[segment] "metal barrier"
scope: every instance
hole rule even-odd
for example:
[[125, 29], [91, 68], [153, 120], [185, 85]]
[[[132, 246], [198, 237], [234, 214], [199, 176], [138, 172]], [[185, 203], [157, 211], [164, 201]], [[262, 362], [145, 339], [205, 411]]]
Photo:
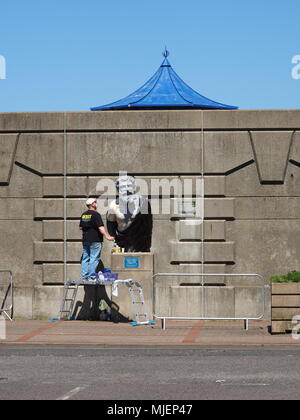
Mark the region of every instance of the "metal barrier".
[[[257, 274], [222, 274], [200, 273], [158, 273], [153, 276], [154, 282], [154, 304], [153, 317], [162, 320], [162, 326], [165, 331], [166, 327], [166, 320], [231, 320], [244, 320], [244, 328], [248, 330], [250, 320], [260, 320], [264, 317], [265, 313], [265, 290], [268, 286], [265, 283], [264, 279], [261, 275]], [[254, 277], [259, 278], [261, 282], [262, 296], [262, 309], [261, 314], [257, 317], [205, 317], [204, 311], [205, 305], [205, 288], [206, 286], [203, 280], [204, 277], [211, 277], [217, 277]], [[173, 277], [202, 277], [202, 282], [199, 287], [203, 287], [202, 300], [202, 317], [182, 317], [162, 316], [155, 314], [155, 277]]]
[[[11, 271], [9, 270], [0, 270], [0, 277], [2, 273], [9, 273], [9, 284], [4, 296], [3, 302], [1, 304], [0, 310], [0, 314], [4, 313], [10, 321], [12, 321], [13, 315], [13, 276]], [[6, 304], [7, 300], [8, 298], [10, 301], [8, 305]]]

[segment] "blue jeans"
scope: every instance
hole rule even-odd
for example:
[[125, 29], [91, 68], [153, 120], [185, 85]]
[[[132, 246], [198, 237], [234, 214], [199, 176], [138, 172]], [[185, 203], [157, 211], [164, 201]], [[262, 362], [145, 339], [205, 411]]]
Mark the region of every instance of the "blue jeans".
[[88, 278], [95, 279], [96, 275], [96, 270], [98, 266], [100, 259], [103, 242], [95, 242], [91, 243], [87, 242], [83, 242], [83, 249], [81, 263], [81, 272], [83, 280]]

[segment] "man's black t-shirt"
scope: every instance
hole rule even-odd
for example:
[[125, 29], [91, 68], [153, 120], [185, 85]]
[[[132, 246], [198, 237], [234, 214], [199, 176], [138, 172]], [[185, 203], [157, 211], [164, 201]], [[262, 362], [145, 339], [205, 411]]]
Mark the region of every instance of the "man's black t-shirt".
[[82, 228], [83, 234], [83, 239], [82, 237], [83, 242], [103, 242], [103, 236], [99, 230], [99, 227], [104, 226], [101, 216], [99, 213], [93, 210], [88, 210], [82, 214], [81, 217], [79, 226]]

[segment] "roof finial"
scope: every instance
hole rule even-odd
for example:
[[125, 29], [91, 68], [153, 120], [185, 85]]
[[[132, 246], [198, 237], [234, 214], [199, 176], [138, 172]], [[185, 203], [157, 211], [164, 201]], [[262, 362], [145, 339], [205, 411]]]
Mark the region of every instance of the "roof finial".
[[162, 55], [166, 58], [170, 55], [169, 51], [167, 49], [165, 45], [165, 49]]

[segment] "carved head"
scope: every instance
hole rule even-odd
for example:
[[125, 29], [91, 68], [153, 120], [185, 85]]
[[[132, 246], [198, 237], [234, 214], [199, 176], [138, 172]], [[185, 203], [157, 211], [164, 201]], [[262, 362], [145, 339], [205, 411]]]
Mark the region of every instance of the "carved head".
[[124, 175], [119, 177], [116, 181], [116, 187], [118, 192], [120, 196], [124, 196], [133, 195], [135, 192], [136, 188], [136, 184], [135, 179], [133, 176]]

